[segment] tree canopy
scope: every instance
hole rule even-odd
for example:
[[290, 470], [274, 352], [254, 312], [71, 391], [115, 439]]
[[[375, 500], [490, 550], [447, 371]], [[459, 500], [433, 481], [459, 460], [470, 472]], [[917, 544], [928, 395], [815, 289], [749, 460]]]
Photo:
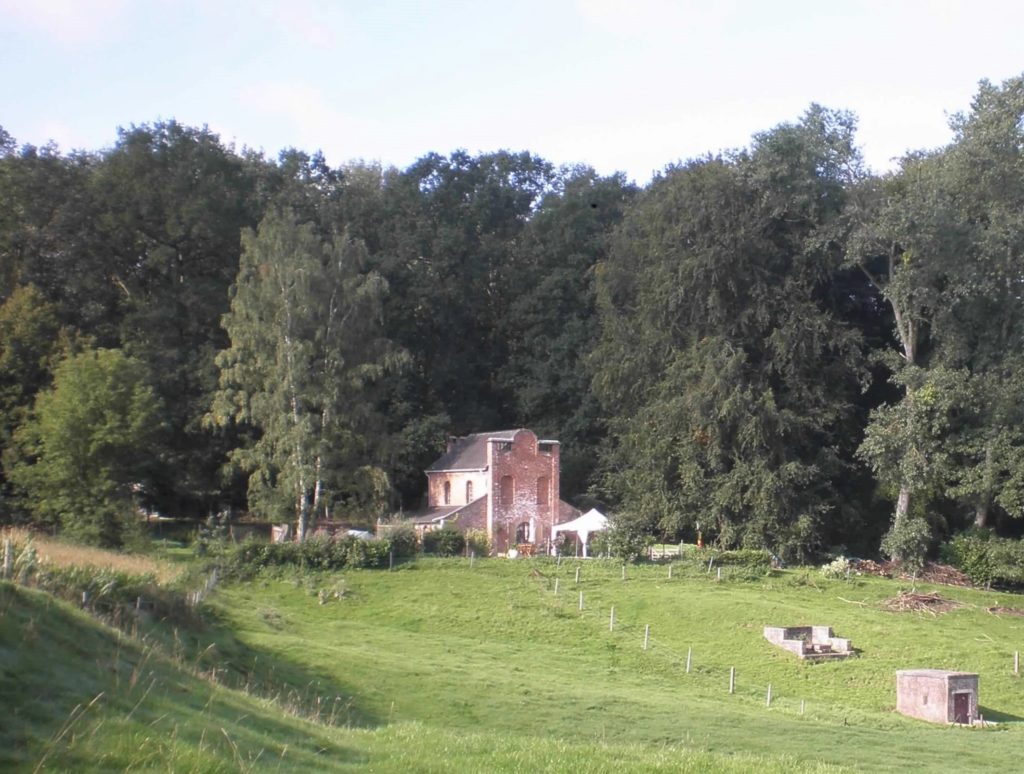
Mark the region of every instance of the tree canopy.
[[[758, 133], [745, 148], [669, 165], [644, 187], [581, 165], [560, 167], [527, 151], [427, 153], [403, 170], [360, 161], [332, 167], [321, 153], [288, 148], [275, 158], [225, 145], [212, 131], [168, 121], [122, 129], [110, 147], [92, 153], [22, 145], [0, 128], [0, 420], [3, 521], [36, 520], [116, 543], [119, 515], [137, 507], [195, 519], [229, 507], [295, 523], [301, 535], [327, 515], [366, 525], [384, 513], [421, 504], [424, 469], [450, 435], [524, 425], [562, 441], [562, 496], [576, 504], [600, 502], [616, 514], [624, 536], [705, 537], [724, 546], [762, 546], [798, 560], [831, 550], [882, 551], [914, 561], [936, 541], [971, 526], [1018, 535], [1024, 525], [1024, 76], [981, 84], [969, 111], [952, 116], [953, 140], [944, 147], [906, 154], [894, 171], [879, 176], [862, 167], [852, 115], [813, 104], [799, 119]], [[73, 503], [63, 482], [77, 464], [91, 482]]]

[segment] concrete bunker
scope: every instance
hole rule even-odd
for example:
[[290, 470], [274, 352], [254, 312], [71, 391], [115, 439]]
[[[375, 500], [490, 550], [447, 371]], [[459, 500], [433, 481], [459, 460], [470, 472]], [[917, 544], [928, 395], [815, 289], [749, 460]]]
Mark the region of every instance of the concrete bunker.
[[849, 639], [834, 637], [831, 627], [822, 626], [771, 627], [767, 625], [764, 629], [764, 637], [770, 642], [797, 655], [802, 659], [826, 659], [845, 658], [855, 654]]
[[973, 724], [978, 718], [978, 694], [979, 674], [935, 669], [897, 670], [897, 711], [906, 715], [931, 722], [949, 724]]

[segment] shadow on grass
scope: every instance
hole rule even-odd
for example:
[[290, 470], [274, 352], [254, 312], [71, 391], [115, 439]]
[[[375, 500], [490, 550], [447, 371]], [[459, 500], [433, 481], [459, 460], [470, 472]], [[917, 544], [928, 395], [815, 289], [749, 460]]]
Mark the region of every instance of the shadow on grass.
[[979, 714], [987, 721], [999, 723], [1018, 723], [1024, 721], [1024, 717], [1000, 711], [979, 705], [978, 710]]
[[[325, 754], [338, 765], [365, 763], [365, 753], [332, 735], [327, 727], [333, 707], [314, 696], [312, 688], [338, 690], [322, 677], [281, 662], [272, 655], [248, 650], [245, 657], [271, 662], [271, 671], [296, 681], [293, 697], [281, 693], [278, 711], [237, 693], [219, 691], [218, 684], [231, 688], [234, 681], [212, 671], [233, 669], [222, 658], [219, 667], [208, 664], [211, 648], [192, 656], [185, 642], [191, 635], [180, 630], [139, 639], [122, 635], [43, 592], [0, 581], [0, 694], [3, 698], [5, 721], [0, 724], [0, 770], [39, 768], [44, 762], [56, 770], [85, 770], [97, 768], [96, 757], [103, 755], [105, 769], [149, 768], [182, 755], [189, 770], [205, 770], [223, 759], [253, 762], [263, 755], [288, 759], [293, 768], [315, 770]], [[300, 735], [290, 716], [321, 722], [318, 726], [304, 727]], [[340, 708], [332, 725], [354, 725], [341, 717]], [[222, 634], [212, 627], [204, 634]]]
[[169, 633], [165, 625], [159, 625], [152, 633], [164, 641], [164, 647], [175, 646], [183, 650], [182, 658], [223, 686], [272, 701], [290, 714], [326, 725], [370, 729], [384, 724], [385, 720], [358, 706], [358, 696], [347, 686], [326, 670], [316, 669], [288, 658], [284, 654], [240, 641], [226, 619], [216, 607], [203, 607], [201, 627], [190, 631], [175, 630]]

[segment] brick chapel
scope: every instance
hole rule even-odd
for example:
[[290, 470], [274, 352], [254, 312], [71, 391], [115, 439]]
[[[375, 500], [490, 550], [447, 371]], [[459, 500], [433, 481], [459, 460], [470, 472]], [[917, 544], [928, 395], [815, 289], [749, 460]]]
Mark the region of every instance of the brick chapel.
[[528, 428], [450, 437], [445, 453], [425, 470], [428, 482], [427, 508], [412, 515], [412, 521], [420, 533], [448, 525], [462, 531], [473, 529], [486, 531], [493, 553], [503, 554], [514, 548], [524, 554], [545, 553], [550, 550], [553, 525], [578, 517], [579, 511], [560, 499], [559, 480], [559, 441], [541, 440]]

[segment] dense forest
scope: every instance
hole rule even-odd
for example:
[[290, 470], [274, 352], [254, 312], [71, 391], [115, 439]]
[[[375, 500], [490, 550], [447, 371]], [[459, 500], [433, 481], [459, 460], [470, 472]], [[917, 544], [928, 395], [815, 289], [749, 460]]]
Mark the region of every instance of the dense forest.
[[170, 121], [121, 129], [111, 147], [91, 153], [22, 145], [0, 128], [0, 523], [30, 522], [108, 546], [123, 543], [138, 509], [195, 520], [229, 508], [306, 527], [325, 516], [365, 524], [421, 503], [424, 469], [451, 435], [523, 425], [563, 443], [562, 497], [611, 509], [620, 531], [675, 540], [701, 533], [724, 546], [766, 547], [787, 558], [806, 559], [840, 547], [862, 554], [910, 555], [968, 527], [1019, 535], [1024, 501], [1024, 75], [999, 85], [982, 82], [969, 111], [952, 117], [953, 141], [943, 149], [909, 153], [890, 174], [872, 174], [859, 157], [853, 115], [812, 105], [800, 119], [757, 134], [746, 148], [669, 165], [644, 188], [582, 166], [558, 166], [527, 152], [427, 154], [403, 170], [362, 162], [331, 168], [320, 154], [287, 149], [276, 158], [223, 144], [215, 133]]

